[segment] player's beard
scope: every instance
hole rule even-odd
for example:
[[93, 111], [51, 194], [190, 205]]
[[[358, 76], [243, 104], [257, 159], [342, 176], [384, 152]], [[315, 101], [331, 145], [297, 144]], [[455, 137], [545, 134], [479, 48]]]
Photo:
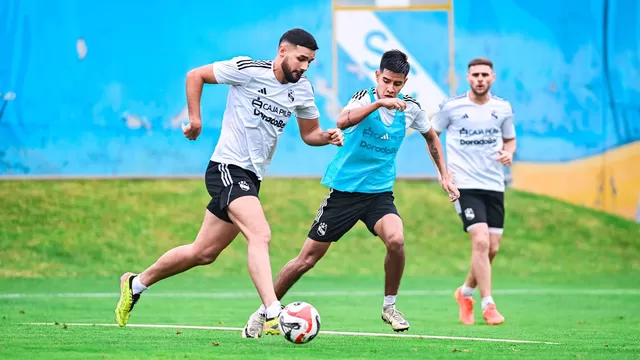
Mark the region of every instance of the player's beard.
[[484, 86], [483, 90], [479, 91], [474, 87], [472, 87], [472, 92], [478, 97], [482, 97], [487, 94], [490, 88], [490, 86], [484, 85]]
[[282, 63], [281, 67], [286, 80], [290, 83], [297, 83], [303, 74], [299, 71], [293, 72], [290, 67], [287, 60], [285, 59]]

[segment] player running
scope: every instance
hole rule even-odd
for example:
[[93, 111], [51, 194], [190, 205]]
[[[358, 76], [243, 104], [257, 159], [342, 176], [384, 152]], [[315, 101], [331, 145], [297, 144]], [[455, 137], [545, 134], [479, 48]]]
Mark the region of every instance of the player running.
[[[358, 221], [362, 221], [373, 235], [381, 238], [387, 249], [385, 264], [385, 292], [381, 319], [396, 331], [409, 330], [409, 324], [395, 307], [396, 299], [405, 264], [403, 224], [395, 204], [392, 190], [396, 176], [396, 156], [409, 126], [421, 133], [426, 140], [430, 152], [442, 176], [441, 185], [454, 201], [460, 196], [448, 174], [440, 141], [417, 101], [400, 92], [406, 83], [410, 67], [405, 54], [397, 50], [391, 50], [383, 54], [379, 68], [376, 72], [377, 88], [362, 90], [355, 93], [337, 120], [338, 126], [345, 131], [345, 145], [340, 148], [328, 167], [321, 182], [331, 189], [320, 206], [303, 248], [297, 257], [287, 263], [278, 275], [275, 285], [276, 296], [280, 300], [291, 287], [325, 255], [330, 245], [344, 236]], [[262, 305], [249, 319], [242, 333], [243, 337], [256, 338], [261, 336], [264, 328], [273, 332], [265, 322], [265, 309]]]
[[138, 275], [128, 272], [121, 276], [121, 296], [115, 311], [116, 320], [119, 326], [125, 326], [142, 292], [154, 283], [200, 265], [211, 264], [241, 231], [248, 242], [248, 270], [266, 310], [266, 323], [276, 328], [281, 306], [274, 292], [269, 254], [270, 230], [258, 196], [263, 175], [270, 163], [280, 136], [292, 113], [296, 115], [303, 141], [312, 147], [330, 144], [342, 146], [343, 134], [340, 129], [330, 129], [325, 132], [318, 125], [319, 112], [314, 101], [313, 89], [309, 81], [303, 74], [314, 59], [318, 47], [313, 36], [302, 29], [292, 29], [283, 34], [279, 43], [277, 55], [274, 61], [255, 61], [247, 57], [238, 57], [193, 69], [187, 74], [186, 89], [190, 123], [183, 127], [184, 137], [195, 141], [201, 132], [200, 101], [204, 84], [230, 84], [220, 137], [205, 173], [205, 183], [211, 198], [206, 210], [201, 228], [194, 242], [169, 250], [147, 269]]
[[489, 59], [477, 58], [469, 62], [467, 77], [471, 91], [444, 101], [434, 118], [433, 127], [438, 134], [447, 129], [446, 143], [448, 158], [448, 165], [461, 195], [455, 206], [462, 220], [464, 231], [469, 233], [472, 245], [471, 258], [471, 268], [464, 284], [454, 292], [460, 308], [459, 317], [462, 324], [474, 324], [473, 306], [474, 302], [472, 298], [475, 287], [479, 287], [482, 300], [481, 304], [485, 321], [491, 326], [504, 323], [504, 318], [497, 310], [491, 292], [491, 264], [498, 251], [503, 231], [504, 217], [504, 179], [503, 166], [510, 166], [516, 149], [516, 136], [513, 120], [513, 111], [510, 102], [492, 95], [489, 91], [495, 77], [492, 63]]

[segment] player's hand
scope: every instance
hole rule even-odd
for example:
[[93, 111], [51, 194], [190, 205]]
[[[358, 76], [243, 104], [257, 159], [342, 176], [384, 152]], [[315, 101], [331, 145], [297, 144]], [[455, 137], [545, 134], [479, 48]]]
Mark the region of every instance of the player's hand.
[[450, 202], [454, 202], [460, 197], [460, 193], [456, 186], [455, 186], [451, 177], [447, 176], [448, 177], [439, 177], [440, 182], [442, 187], [449, 196], [450, 200]]
[[186, 138], [190, 140], [196, 140], [200, 134], [202, 129], [202, 125], [201, 121], [191, 121], [186, 126], [183, 122], [182, 125], [182, 130]]
[[398, 98], [384, 98], [377, 100], [381, 107], [384, 107], [391, 110], [395, 110], [404, 111], [406, 108], [406, 102]]
[[342, 146], [344, 142], [344, 135], [343, 133], [340, 129], [336, 128], [332, 128], [334, 129], [329, 129], [326, 131], [329, 135], [330, 136], [329, 140], [329, 144], [335, 145], [338, 146]]
[[505, 150], [499, 150], [499, 155], [497, 159], [500, 162], [505, 166], [511, 166], [512, 164], [513, 157], [513, 153], [510, 152]]

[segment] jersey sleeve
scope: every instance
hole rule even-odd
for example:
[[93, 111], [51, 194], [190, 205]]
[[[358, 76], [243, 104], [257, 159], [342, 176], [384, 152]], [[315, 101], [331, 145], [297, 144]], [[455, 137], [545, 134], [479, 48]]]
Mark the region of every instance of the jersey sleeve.
[[413, 121], [409, 127], [423, 134], [427, 133], [431, 128], [432, 126], [424, 110], [418, 108], [416, 111], [415, 117]]
[[241, 65], [245, 62], [251, 61], [251, 58], [244, 56], [241, 56], [226, 60], [214, 62], [212, 66], [217, 83], [239, 86], [246, 85], [251, 80], [252, 76], [250, 72], [245, 69], [243, 70]]
[[365, 106], [371, 103], [371, 100], [367, 90], [360, 90], [353, 95], [347, 104], [343, 109], [343, 111], [348, 110]]
[[512, 139], [516, 137], [515, 127], [514, 124], [514, 114], [511, 105], [509, 105], [509, 112], [502, 124], [502, 134], [503, 138], [508, 139]]
[[410, 122], [409, 127], [423, 134], [427, 133], [431, 128], [431, 124], [427, 116], [425, 111], [422, 109], [420, 104], [415, 98], [405, 95], [404, 99], [407, 104], [407, 109], [406, 111], [411, 113], [412, 119], [411, 124]]
[[440, 133], [446, 130], [450, 124], [449, 109], [447, 102], [447, 99], [440, 104], [439, 108], [433, 116], [432, 121], [432, 126], [434, 130]]
[[320, 113], [315, 102], [314, 93], [311, 83], [309, 81], [305, 81], [299, 89], [301, 93], [296, 96], [300, 96], [302, 100], [301, 104], [295, 107], [296, 117], [302, 119], [317, 119], [320, 117]]

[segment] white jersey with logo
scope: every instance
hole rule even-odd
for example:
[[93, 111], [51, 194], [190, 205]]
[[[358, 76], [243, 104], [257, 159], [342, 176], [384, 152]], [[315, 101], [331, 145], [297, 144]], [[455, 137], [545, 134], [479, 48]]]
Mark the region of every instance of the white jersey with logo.
[[320, 115], [315, 103], [312, 85], [305, 76], [296, 83], [281, 84], [275, 77], [272, 61], [257, 61], [245, 56], [240, 56], [229, 60], [214, 62], [212, 66], [217, 83], [231, 85], [229, 91], [219, 140], [211, 157], [212, 161], [228, 164], [232, 164], [253, 172], [261, 179], [272, 160], [279, 138], [292, 114], [301, 119], [317, 119]]
[[[406, 128], [411, 128], [423, 134], [428, 132], [431, 128], [431, 124], [424, 110], [421, 109], [420, 105], [415, 99], [405, 95], [405, 98], [407, 106], [405, 110]], [[345, 107], [343, 111], [361, 107], [371, 104], [371, 100], [367, 89], [355, 93]], [[396, 110], [392, 110], [382, 107], [378, 109], [382, 120], [389, 127], [394, 121]], [[375, 89], [376, 88], [371, 88], [377, 101], [379, 98]], [[355, 125], [346, 131], [352, 131], [359, 125]]]
[[446, 142], [448, 162], [448, 167], [453, 176], [456, 187], [460, 189], [478, 189], [498, 191], [504, 191], [504, 178], [503, 165], [498, 161], [499, 151], [503, 149], [503, 139], [511, 139], [516, 137], [513, 119], [514, 115], [510, 102], [492, 95], [487, 103], [481, 105], [471, 101], [468, 93], [447, 99], [441, 104], [438, 112], [433, 117], [433, 128], [440, 133], [447, 129]]

